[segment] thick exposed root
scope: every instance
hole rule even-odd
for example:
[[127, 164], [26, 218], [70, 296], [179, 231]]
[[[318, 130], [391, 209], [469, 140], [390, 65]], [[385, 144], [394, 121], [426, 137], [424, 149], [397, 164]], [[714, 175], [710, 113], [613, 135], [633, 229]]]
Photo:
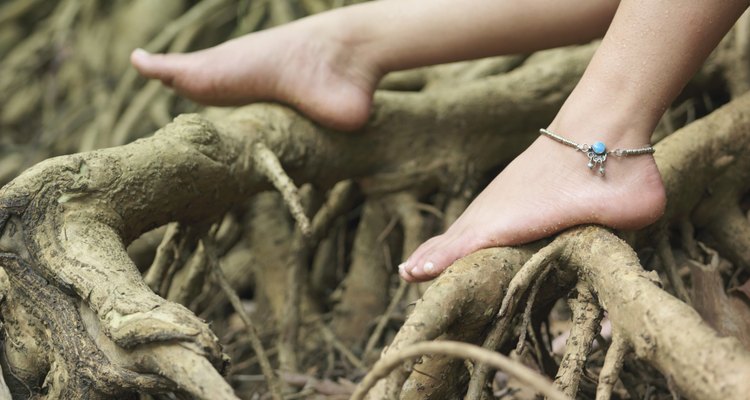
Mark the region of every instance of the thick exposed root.
[[[556, 240], [534, 254], [513, 277], [509, 284], [507, 291], [504, 297], [496, 320], [484, 341], [483, 347], [490, 349], [498, 349], [508, 331], [521, 296], [526, 292], [535, 280], [539, 279], [541, 274], [545, 271], [549, 263], [559, 256], [563, 249], [564, 242]], [[489, 368], [480, 364], [474, 369], [468, 391], [467, 398], [480, 398], [485, 386], [489, 372]]]

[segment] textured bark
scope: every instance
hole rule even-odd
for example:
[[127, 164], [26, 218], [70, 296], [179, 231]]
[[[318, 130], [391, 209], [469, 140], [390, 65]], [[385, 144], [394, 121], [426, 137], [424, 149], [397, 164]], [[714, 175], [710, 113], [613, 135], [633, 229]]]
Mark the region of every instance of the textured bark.
[[566, 257], [569, 263], [577, 267], [583, 280], [593, 288], [603, 308], [607, 311], [614, 330], [619, 331], [632, 346], [636, 356], [650, 363], [671, 379], [682, 394], [690, 399], [744, 399], [750, 389], [750, 383], [747, 379], [750, 373], [750, 354], [735, 337], [722, 337], [705, 323], [695, 310], [662, 290], [652, 274], [643, 271], [639, 264], [637, 256], [626, 243], [603, 230], [588, 228], [571, 232], [571, 240]]

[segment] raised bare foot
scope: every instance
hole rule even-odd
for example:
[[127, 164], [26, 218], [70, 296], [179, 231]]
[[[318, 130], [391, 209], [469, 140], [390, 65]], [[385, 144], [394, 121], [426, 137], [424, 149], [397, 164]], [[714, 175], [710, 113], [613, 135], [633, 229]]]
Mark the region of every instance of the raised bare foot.
[[142, 75], [160, 80], [180, 94], [200, 103], [210, 105], [239, 105], [257, 101], [277, 101], [291, 105], [323, 125], [340, 130], [353, 130], [364, 124], [369, 116], [373, 92], [381, 74], [374, 62], [369, 62], [369, 54], [360, 54], [352, 38], [344, 37], [344, 30], [336, 29], [339, 25], [330, 17], [320, 18], [312, 17], [266, 31], [246, 35], [205, 50], [184, 54], [151, 54], [139, 49], [131, 53], [131, 62]]
[[[619, 158], [610, 156], [606, 162], [606, 175], [602, 177], [594, 170], [587, 168], [588, 159], [584, 154], [545, 137], [540, 137], [498, 175], [444, 234], [434, 237], [420, 246], [399, 268], [401, 276], [409, 282], [433, 279], [456, 260], [481, 248], [521, 244], [542, 238], [572, 226], [587, 223], [594, 223], [620, 229], [639, 229], [655, 221], [664, 213], [665, 193], [659, 172], [651, 154]], [[631, 140], [613, 140], [606, 142], [610, 149], [642, 147], [645, 143]]]

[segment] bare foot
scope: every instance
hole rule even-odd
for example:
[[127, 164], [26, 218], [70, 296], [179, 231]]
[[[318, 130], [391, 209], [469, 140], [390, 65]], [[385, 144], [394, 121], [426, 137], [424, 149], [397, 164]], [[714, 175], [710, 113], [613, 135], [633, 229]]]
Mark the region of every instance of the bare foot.
[[369, 117], [373, 91], [381, 75], [374, 62], [369, 62], [369, 54], [359, 54], [352, 38], [341, 37], [344, 31], [338, 29], [335, 21], [312, 17], [266, 31], [246, 35], [205, 50], [184, 54], [151, 54], [139, 49], [131, 53], [131, 62], [142, 75], [160, 80], [180, 94], [200, 103], [211, 105], [239, 105], [261, 100], [278, 101], [291, 105], [323, 125], [340, 130], [353, 130], [363, 125]]
[[[481, 248], [527, 243], [550, 235], [572, 226], [587, 223], [599, 224], [619, 229], [637, 229], [653, 223], [662, 215], [665, 205], [665, 193], [659, 172], [651, 155], [607, 158], [605, 177], [587, 168], [588, 159], [584, 154], [545, 137], [540, 137], [498, 175], [444, 234], [434, 237], [420, 246], [399, 268], [402, 278], [411, 282], [428, 280], [435, 277], [456, 260]], [[640, 147], [645, 143], [635, 144], [631, 142], [626, 144], [611, 143], [610, 149]]]

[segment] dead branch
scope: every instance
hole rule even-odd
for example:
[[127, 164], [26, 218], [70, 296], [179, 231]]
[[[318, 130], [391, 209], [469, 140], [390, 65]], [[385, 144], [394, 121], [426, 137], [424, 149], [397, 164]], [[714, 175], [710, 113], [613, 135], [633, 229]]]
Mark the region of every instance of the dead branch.
[[281, 194], [291, 213], [297, 222], [299, 228], [304, 235], [309, 237], [311, 234], [310, 222], [305, 213], [297, 188], [292, 180], [286, 173], [276, 155], [261, 142], [257, 142], [254, 146], [251, 159], [254, 161], [256, 170], [265, 176]]
[[374, 385], [379, 380], [387, 376], [395, 369], [404, 364], [406, 360], [412, 359], [427, 354], [442, 354], [460, 358], [468, 358], [480, 363], [486, 364], [503, 371], [542, 393], [550, 399], [563, 400], [568, 398], [559, 391], [544, 377], [524, 366], [498, 353], [487, 350], [481, 347], [459, 342], [447, 341], [434, 341], [430, 342], [417, 343], [381, 358], [358, 386], [351, 398], [355, 400], [361, 400]]

